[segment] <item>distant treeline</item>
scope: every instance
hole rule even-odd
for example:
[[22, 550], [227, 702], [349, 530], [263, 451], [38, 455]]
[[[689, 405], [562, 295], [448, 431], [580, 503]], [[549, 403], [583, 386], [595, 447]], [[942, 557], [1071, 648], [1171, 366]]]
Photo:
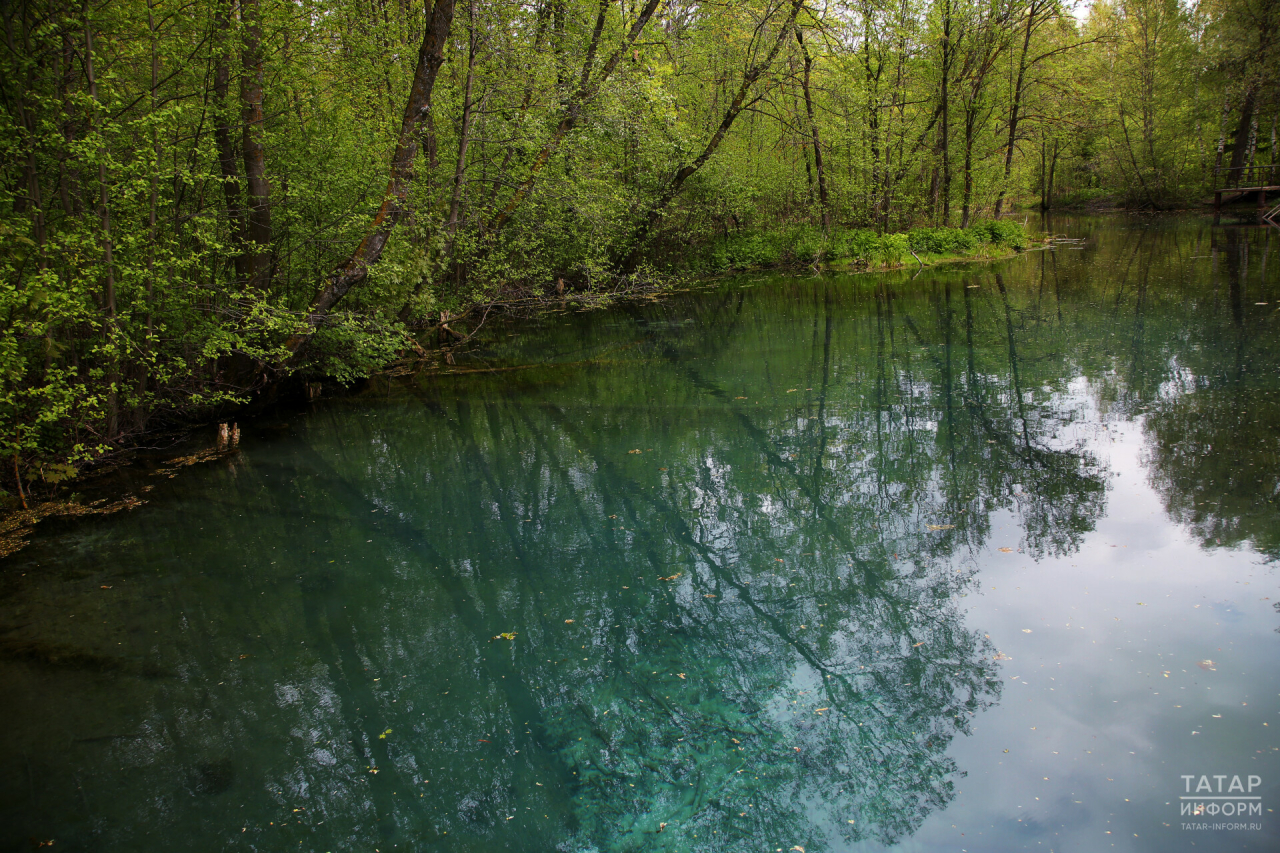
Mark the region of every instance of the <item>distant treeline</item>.
[[[503, 293], [573, 289], [751, 263], [725, 254], [755, 251], [809, 258], [852, 257], [851, 233], [881, 255], [914, 247], [882, 236], [920, 227], [969, 228], [1019, 204], [1050, 205], [1107, 197], [1129, 206], [1173, 207], [1203, 195], [1217, 171], [1275, 164], [1279, 4], [1271, 0], [1097, 2], [1086, 15], [1054, 0], [869, 0], [864, 2], [636, 0], [434, 0], [0, 0], [4, 29], [0, 58], [0, 372], [0, 444], [6, 477], [53, 479], [163, 420], [200, 415], [291, 373], [348, 380], [380, 367], [406, 346], [405, 332]], [[805, 247], [779, 245], [800, 228]]]

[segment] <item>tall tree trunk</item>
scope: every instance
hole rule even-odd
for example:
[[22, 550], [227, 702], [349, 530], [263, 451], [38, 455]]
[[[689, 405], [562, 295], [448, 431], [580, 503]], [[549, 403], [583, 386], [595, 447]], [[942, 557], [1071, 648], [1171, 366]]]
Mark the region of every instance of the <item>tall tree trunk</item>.
[[454, 0], [435, 0], [430, 10], [402, 120], [402, 125], [389, 170], [389, 181], [381, 204], [365, 236], [347, 260], [329, 275], [311, 301], [305, 321], [305, 330], [289, 337], [284, 344], [295, 360], [303, 351], [312, 334], [325, 320], [333, 308], [353, 286], [365, 278], [370, 267], [378, 261], [395, 226], [405, 214], [419, 146], [418, 128], [431, 108], [431, 96], [444, 56], [444, 49], [453, 20]]
[[[150, 105], [153, 119], [151, 135], [153, 162], [150, 168], [150, 178], [148, 216], [148, 244], [146, 286], [146, 331], [143, 346], [144, 354], [150, 354], [153, 346], [154, 324], [154, 265], [156, 250], [157, 228], [158, 187], [161, 150], [159, 140], [159, 130], [153, 120], [158, 107], [159, 58], [157, 48], [158, 37], [154, 13], [154, 0], [146, 0], [147, 20], [150, 45]], [[143, 399], [147, 389], [148, 369], [145, 358], [140, 366], [138, 385], [139, 406], [138, 421], [142, 421], [145, 409]]]
[[242, 146], [248, 202], [246, 229], [249, 276], [247, 285], [258, 291], [266, 291], [272, 274], [270, 186], [266, 175], [264, 97], [264, 78], [259, 0], [240, 0], [242, 17], [241, 86], [242, 118]]
[[[228, 227], [237, 282], [242, 284], [250, 279], [252, 271], [251, 262], [245, 251], [245, 217], [242, 202], [238, 158], [231, 123], [233, 113], [230, 97], [230, 70], [229, 63], [230, 43], [225, 41], [215, 49], [213, 84], [215, 105], [214, 136], [228, 221]], [[215, 28], [228, 40], [231, 32], [230, 0], [225, 0], [215, 7]]]
[[1056, 137], [1053, 142], [1053, 153], [1050, 159], [1047, 184], [1047, 190], [1043, 200], [1043, 208], [1047, 210], [1051, 209], [1054, 193], [1054, 185], [1056, 170], [1056, 165], [1059, 159], [1060, 149], [1058, 140]]
[[1216, 148], [1213, 185], [1215, 188], [1219, 185], [1225, 149], [1229, 114], [1230, 110], [1230, 102], [1228, 98], [1224, 97], [1221, 114], [1219, 139]]
[[472, 120], [474, 70], [477, 50], [477, 37], [475, 29], [475, 0], [470, 0], [469, 9], [470, 22], [467, 67], [464, 90], [464, 100], [459, 132], [459, 143], [447, 224], [451, 244], [457, 228], [470, 136]]
[[821, 139], [811, 92], [811, 75], [813, 63], [811, 55], [804, 42], [802, 28], [796, 27], [796, 35], [802, 54], [804, 64], [802, 83], [807, 115], [810, 129], [817, 183], [822, 225], [824, 232], [829, 231], [831, 224], [831, 211], [825, 174]]
[[78, 216], [82, 207], [79, 195], [78, 169], [69, 164], [70, 154], [75, 142], [75, 126], [72, 120], [73, 110], [71, 93], [74, 81], [75, 53], [73, 37], [74, 33], [69, 28], [63, 30], [62, 37], [61, 68], [59, 78], [60, 95], [62, 106], [61, 127], [63, 139], [63, 149], [59, 156], [59, 184], [58, 188], [61, 206], [65, 216]]
[[1012, 99], [1005, 150], [1003, 177], [994, 208], [994, 215], [997, 219], [1001, 214], [1012, 170], [1012, 162], [1015, 149], [1024, 89], [1030, 42], [1041, 7], [1040, 0], [1031, 0], [1027, 10], [1026, 23]]
[[942, 75], [940, 91], [941, 121], [941, 136], [939, 145], [942, 162], [942, 223], [944, 227], [950, 227], [950, 211], [951, 179], [949, 149], [950, 126], [949, 121], [949, 95], [951, 55], [951, 35], [952, 13], [951, 0], [944, 0], [942, 51]]
[[973, 191], [973, 149], [976, 135], [977, 105], [976, 93], [973, 102], [966, 104], [965, 113], [964, 158], [963, 166], [964, 178], [961, 228], [967, 228], [970, 223]]
[[1241, 107], [1240, 119], [1235, 132], [1230, 167], [1232, 171], [1231, 178], [1238, 182], [1242, 174], [1248, 158], [1248, 143], [1253, 121], [1257, 98], [1258, 88], [1257, 83], [1250, 83], [1246, 89]]
[[[109, 348], [107, 376], [108, 380], [106, 440], [113, 441], [119, 433], [118, 359], [114, 351], [117, 337], [117, 313], [112, 239], [106, 164], [106, 146], [100, 138], [98, 144], [99, 211], [103, 257], [105, 268], [103, 296], [103, 308]], [[87, 1], [83, 9], [85, 45], [85, 71], [92, 108], [90, 130], [101, 133], [97, 112], [99, 97], [95, 72], [93, 38]]]

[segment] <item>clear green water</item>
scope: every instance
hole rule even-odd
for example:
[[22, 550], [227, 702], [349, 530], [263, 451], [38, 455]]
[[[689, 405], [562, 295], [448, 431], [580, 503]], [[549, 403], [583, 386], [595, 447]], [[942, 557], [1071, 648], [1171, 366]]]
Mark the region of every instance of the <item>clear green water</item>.
[[[1279, 233], [1213, 229], [1198, 220], [1054, 222], [1081, 242], [1000, 262], [895, 274], [812, 278], [753, 276], [661, 300], [496, 326], [456, 375], [377, 383], [364, 394], [247, 425], [241, 453], [164, 476], [140, 467], [121, 475], [150, 502], [121, 516], [45, 524], [27, 549], [0, 564], [0, 848], [114, 851], [453, 851], [1276, 850], [1280, 843], [1280, 582], [1280, 342]], [[1257, 775], [1260, 816], [1181, 816], [1184, 774]], [[1188, 822], [1243, 822], [1261, 829], [1184, 829]]]

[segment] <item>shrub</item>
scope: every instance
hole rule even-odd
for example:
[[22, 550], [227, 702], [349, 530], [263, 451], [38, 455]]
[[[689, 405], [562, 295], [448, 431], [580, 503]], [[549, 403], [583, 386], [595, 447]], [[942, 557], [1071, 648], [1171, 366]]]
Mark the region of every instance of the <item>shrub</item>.
[[1028, 241], [1025, 229], [1021, 224], [1011, 220], [996, 220], [977, 223], [970, 227], [969, 231], [982, 242], [998, 246], [1005, 246], [1020, 251], [1027, 247]]
[[918, 252], [926, 252], [930, 254], [966, 254], [977, 250], [980, 240], [970, 232], [955, 228], [918, 228], [908, 233], [908, 238], [911, 248]]
[[837, 235], [832, 241], [832, 250], [836, 257], [857, 260], [872, 261], [878, 240], [877, 236], [870, 230], [862, 229], [854, 229]]
[[883, 235], [879, 238], [874, 252], [876, 260], [887, 266], [892, 266], [901, 264], [910, 252], [910, 246], [907, 235], [899, 233]]

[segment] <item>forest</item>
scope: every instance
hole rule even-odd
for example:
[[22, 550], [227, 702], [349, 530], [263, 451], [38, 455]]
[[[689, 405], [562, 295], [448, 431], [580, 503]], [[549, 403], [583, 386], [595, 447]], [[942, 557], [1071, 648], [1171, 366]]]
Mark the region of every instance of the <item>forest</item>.
[[1056, 0], [530, 0], [105, 0], [2, 0], [4, 39], [0, 52], [0, 444], [5, 482], [21, 490], [52, 485], [157, 427], [209, 417], [285, 380], [350, 383], [419, 348], [414, 333], [429, 328], [457, 339], [480, 307], [519, 297], [587, 298], [757, 266], [891, 266], [929, 255], [993, 253], [1023, 246], [1030, 210], [1097, 204], [1147, 210], [1189, 208], [1230, 174], [1274, 172], [1280, 74], [1280, 4], [1272, 0], [1106, 0], [1074, 7]]

